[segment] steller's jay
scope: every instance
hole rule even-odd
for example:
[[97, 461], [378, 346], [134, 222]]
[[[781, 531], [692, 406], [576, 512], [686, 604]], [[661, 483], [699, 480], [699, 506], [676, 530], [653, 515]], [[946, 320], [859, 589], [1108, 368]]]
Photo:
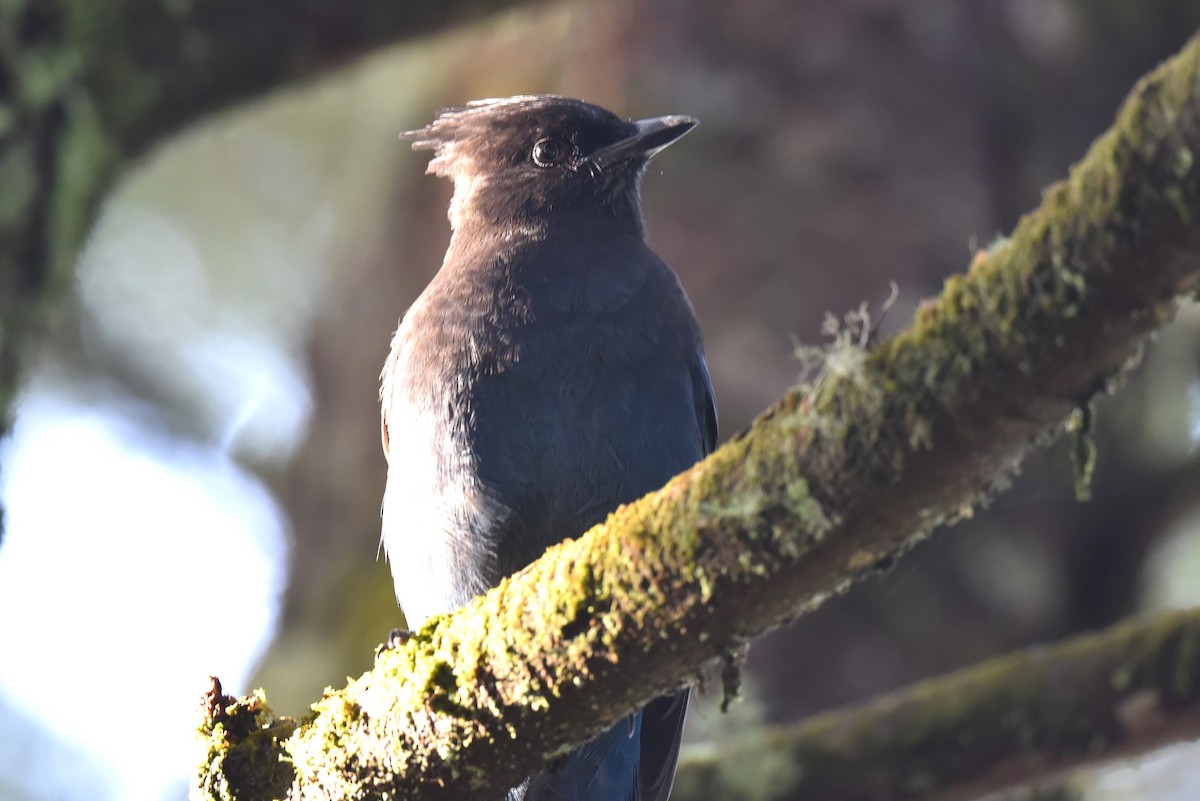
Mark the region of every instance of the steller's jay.
[[[551, 544], [589, 529], [615, 508], [659, 487], [712, 450], [717, 434], [716, 412], [697, 319], [677, 277], [646, 244], [639, 185], [649, 158], [697, 125], [691, 117], [674, 116], [628, 121], [590, 103], [543, 95], [484, 100], [443, 110], [432, 124], [406, 134], [418, 150], [434, 151], [427, 172], [453, 179], [452, 238], [441, 269], [403, 317], [382, 374], [382, 439], [389, 466], [383, 513], [383, 537], [399, 601], [411, 628], [433, 615], [453, 610], [534, 560]], [[687, 699], [687, 691], [658, 699], [508, 793], [508, 801], [665, 801], [673, 779]]]

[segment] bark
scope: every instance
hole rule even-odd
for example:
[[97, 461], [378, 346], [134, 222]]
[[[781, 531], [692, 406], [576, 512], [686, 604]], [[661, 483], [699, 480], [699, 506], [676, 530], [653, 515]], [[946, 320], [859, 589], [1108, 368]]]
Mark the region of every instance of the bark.
[[[1028, 451], [1073, 424], [1083, 484], [1090, 468], [1089, 402], [1114, 384], [1152, 331], [1167, 320], [1200, 278], [1200, 88], [1200, 40], [1193, 40], [1179, 55], [1138, 83], [1113, 126], [1012, 234], [979, 255], [900, 335], [869, 349], [859, 347], [853, 326], [841, 336], [814, 382], [785, 396], [739, 436], [661, 490], [615, 512], [603, 526], [552, 549], [539, 561], [458, 613], [433, 620], [401, 647], [383, 654], [372, 671], [322, 699], [304, 722], [273, 721], [261, 696], [236, 702], [220, 697], [202, 728], [209, 749], [195, 795], [201, 798], [490, 798], [648, 700], [688, 682], [700, 666], [821, 603], [892, 562], [937, 527], [961, 519], [1005, 483]], [[235, 764], [270, 765], [270, 782], [254, 769], [222, 769]]]
[[764, 728], [733, 741], [694, 749], [683, 754], [672, 801], [834, 799], [841, 801], [963, 801], [1051, 779], [1063, 770], [1142, 754], [1167, 744], [1200, 738], [1200, 609], [1121, 624], [1101, 633], [1074, 638], [1049, 648], [1028, 649], [910, 687], [859, 707], [823, 714], [790, 727]]

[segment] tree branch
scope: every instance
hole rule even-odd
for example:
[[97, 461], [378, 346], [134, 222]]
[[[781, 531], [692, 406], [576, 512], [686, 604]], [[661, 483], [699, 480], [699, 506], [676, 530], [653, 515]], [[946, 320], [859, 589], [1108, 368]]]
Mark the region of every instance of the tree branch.
[[[1063, 420], [1114, 381], [1151, 331], [1171, 316], [1178, 298], [1200, 280], [1200, 118], [1200, 40], [1193, 40], [1180, 54], [1138, 83], [1112, 128], [1011, 236], [977, 257], [967, 274], [950, 278], [940, 298], [922, 307], [910, 328], [867, 352], [844, 341], [829, 357], [817, 381], [784, 397], [745, 432], [657, 492], [616, 511], [603, 526], [551, 550], [536, 563], [454, 615], [434, 619], [403, 646], [380, 657], [374, 669], [318, 702], [310, 719], [240, 741], [280, 760], [267, 792], [252, 792], [221, 765], [241, 759], [218, 712], [202, 727], [210, 750], [198, 797], [221, 797], [221, 787], [240, 797], [457, 799], [491, 797], [655, 696], [689, 682], [701, 664], [816, 606], [898, 557], [935, 527], [962, 518], [1008, 478], [1029, 448], [1061, 431]], [[252, 699], [235, 707], [256, 725], [269, 721], [269, 711]]]
[[1200, 609], [1121, 624], [1099, 634], [1078, 637], [1051, 647], [1022, 651], [922, 683], [863, 705], [814, 717], [793, 726], [765, 728], [713, 746], [688, 749], [682, 757], [672, 801], [730, 798], [778, 801], [806, 798], [848, 801], [964, 801], [1050, 779], [1062, 771], [1144, 753], [1167, 744], [1200, 737]]
[[70, 283], [76, 257], [100, 201], [120, 168], [167, 135], [204, 114], [348, 61], [366, 50], [515, 4], [516, 0], [463, 0], [433, 3], [398, 3], [387, 0], [258, 0], [254, 2], [110, 0], [94, 3], [71, 3], [60, 0], [11, 0], [0, 4], [0, 298], [0, 438], [9, 431], [12, 401], [20, 384], [22, 357], [28, 343], [37, 339], [48, 315]]

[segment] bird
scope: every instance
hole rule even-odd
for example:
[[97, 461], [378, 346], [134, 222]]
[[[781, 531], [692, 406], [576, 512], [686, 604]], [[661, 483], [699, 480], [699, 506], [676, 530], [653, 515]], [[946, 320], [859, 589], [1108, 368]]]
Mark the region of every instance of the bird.
[[[697, 126], [693, 117], [677, 115], [631, 120], [581, 100], [554, 95], [525, 95], [481, 100], [442, 109], [430, 125], [402, 134], [416, 150], [433, 152], [426, 172], [453, 180], [450, 242], [440, 269], [401, 319], [381, 375], [382, 442], [388, 468], [382, 515], [382, 541], [406, 623], [414, 630], [431, 616], [458, 608], [533, 561], [550, 545], [585, 532], [619, 506], [654, 490], [713, 451], [717, 437], [717, 413], [699, 322], [678, 277], [647, 245], [640, 184], [650, 158]], [[666, 801], [673, 780], [688, 697], [687, 689], [654, 700], [604, 733], [508, 791], [505, 801]]]

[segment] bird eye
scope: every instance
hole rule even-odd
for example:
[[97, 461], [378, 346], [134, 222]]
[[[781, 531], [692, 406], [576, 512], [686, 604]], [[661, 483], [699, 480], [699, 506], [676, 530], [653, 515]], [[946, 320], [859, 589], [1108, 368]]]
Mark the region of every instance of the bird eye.
[[543, 138], [534, 144], [532, 152], [532, 158], [535, 164], [541, 167], [548, 167], [562, 162], [566, 158], [568, 150], [564, 144], [558, 140], [551, 138]]

